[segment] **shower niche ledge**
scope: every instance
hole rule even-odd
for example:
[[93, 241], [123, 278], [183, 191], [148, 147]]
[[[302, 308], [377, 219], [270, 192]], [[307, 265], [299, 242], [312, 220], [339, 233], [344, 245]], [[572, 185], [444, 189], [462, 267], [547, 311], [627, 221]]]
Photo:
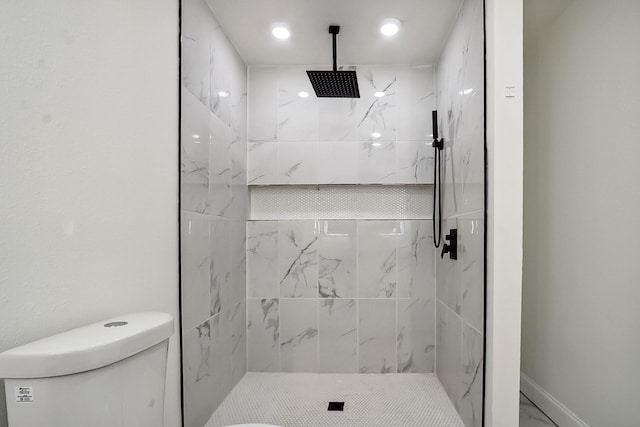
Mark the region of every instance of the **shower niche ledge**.
[[432, 200], [433, 184], [387, 185], [374, 185], [354, 184], [352, 185], [283, 185], [249, 186], [250, 202], [250, 220], [290, 220], [323, 219], [329, 220], [368, 219], [376, 220], [387, 219], [432, 219]]

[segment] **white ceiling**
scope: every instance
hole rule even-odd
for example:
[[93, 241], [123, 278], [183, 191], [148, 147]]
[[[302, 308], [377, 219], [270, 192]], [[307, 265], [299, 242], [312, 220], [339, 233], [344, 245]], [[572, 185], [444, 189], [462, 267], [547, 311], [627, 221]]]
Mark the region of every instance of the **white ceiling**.
[[[331, 37], [328, 33], [328, 25], [341, 25], [341, 30], [338, 39], [338, 65], [375, 64], [402, 64], [425, 65], [436, 63], [448, 37], [462, 0], [206, 0], [234, 45], [248, 65], [328, 65], [332, 64]], [[403, 22], [401, 30], [396, 36], [387, 38], [379, 33], [380, 22], [385, 18], [397, 18]], [[278, 40], [271, 36], [271, 25], [275, 22], [286, 22], [291, 28], [291, 38], [285, 41]]]

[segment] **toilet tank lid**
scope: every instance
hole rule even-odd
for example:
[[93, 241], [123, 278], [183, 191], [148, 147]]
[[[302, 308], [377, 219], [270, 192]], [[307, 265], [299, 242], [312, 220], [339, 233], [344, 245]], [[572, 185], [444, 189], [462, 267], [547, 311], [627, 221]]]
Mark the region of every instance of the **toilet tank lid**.
[[105, 320], [42, 339], [11, 349], [0, 354], [0, 378], [24, 379], [29, 378], [46, 378], [73, 374], [97, 369], [114, 363], [134, 355], [166, 340], [173, 334], [173, 316], [167, 313], [153, 312], [129, 314]]

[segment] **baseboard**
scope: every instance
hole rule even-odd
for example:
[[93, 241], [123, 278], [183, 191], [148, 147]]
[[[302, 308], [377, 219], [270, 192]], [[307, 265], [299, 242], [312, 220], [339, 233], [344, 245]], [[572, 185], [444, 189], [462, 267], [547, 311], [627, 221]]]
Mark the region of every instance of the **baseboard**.
[[559, 401], [526, 375], [521, 372], [520, 388], [523, 394], [537, 406], [560, 427], [589, 427], [589, 425], [582, 420]]

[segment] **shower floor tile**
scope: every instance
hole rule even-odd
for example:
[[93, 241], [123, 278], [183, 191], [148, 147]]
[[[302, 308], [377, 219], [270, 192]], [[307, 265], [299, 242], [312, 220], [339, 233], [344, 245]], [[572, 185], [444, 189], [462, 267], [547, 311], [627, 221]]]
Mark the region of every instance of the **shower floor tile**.
[[[465, 427], [435, 374], [317, 374], [295, 373], [248, 373], [237, 385], [212, 416], [205, 427], [219, 427], [244, 423], [264, 423], [288, 427]], [[345, 402], [343, 412], [326, 410], [330, 401]]]

